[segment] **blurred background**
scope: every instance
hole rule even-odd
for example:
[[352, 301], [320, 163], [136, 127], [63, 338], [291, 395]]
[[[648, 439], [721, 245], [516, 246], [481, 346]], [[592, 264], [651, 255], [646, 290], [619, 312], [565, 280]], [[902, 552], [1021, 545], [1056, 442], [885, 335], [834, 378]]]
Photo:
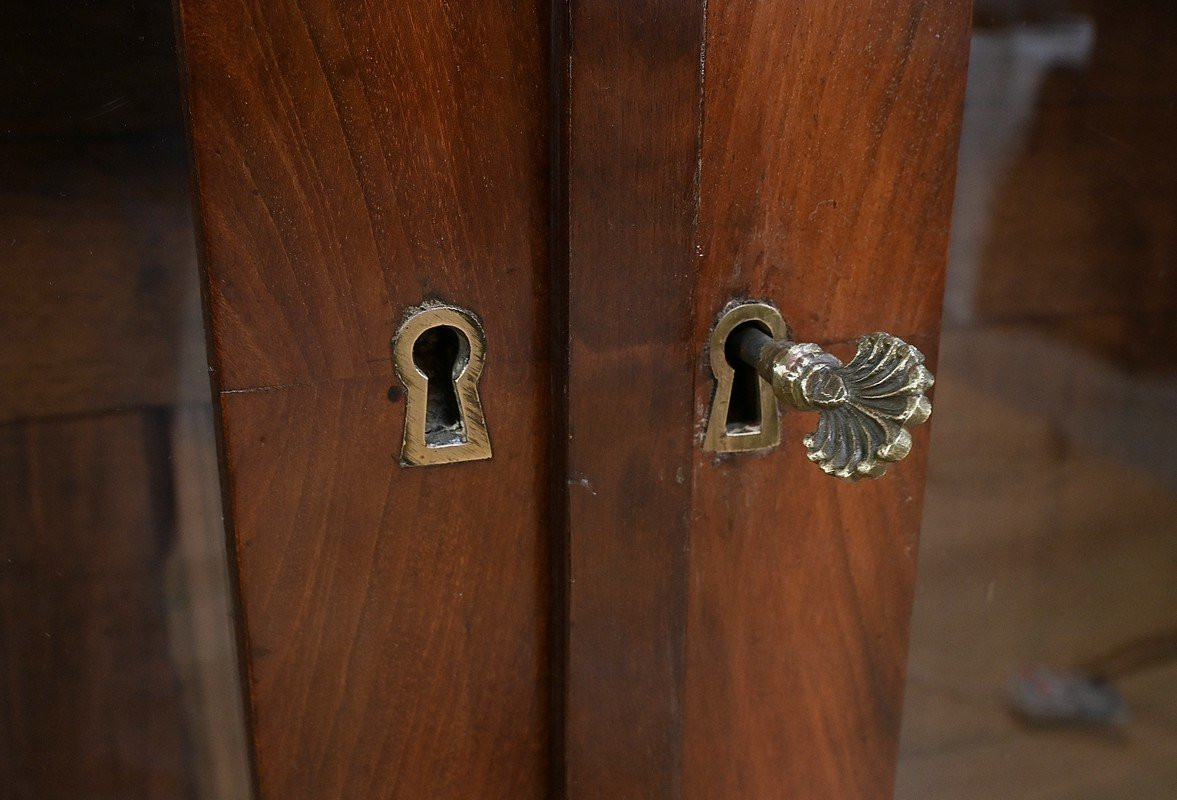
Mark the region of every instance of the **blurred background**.
[[171, 3], [100, 0], [62, 4], [7, 2], [0, 14], [0, 128], [0, 798], [6, 800], [248, 798], [247, 756], [231, 620], [218, 477]]
[[977, 0], [953, 225], [897, 789], [900, 800], [1023, 798], [1148, 800], [1177, 797], [1177, 5], [1166, 0]]
[[[1165, 0], [979, 0], [971, 55], [897, 789], [900, 800], [1009, 798], [1177, 798], [1177, 5]], [[248, 767], [234, 644], [170, 3], [93, 0], [59, 8], [29, 1], [7, 5], [0, 35], [0, 315], [0, 798], [236, 798], [248, 795]]]

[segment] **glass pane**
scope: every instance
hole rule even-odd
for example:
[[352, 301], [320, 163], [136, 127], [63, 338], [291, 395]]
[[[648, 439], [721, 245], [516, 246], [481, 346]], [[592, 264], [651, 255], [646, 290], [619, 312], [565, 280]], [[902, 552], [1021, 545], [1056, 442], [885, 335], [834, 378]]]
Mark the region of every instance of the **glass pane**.
[[958, 180], [897, 794], [903, 800], [993, 798], [1177, 798], [1177, 156], [1177, 6], [1165, 0], [1101, 2], [981, 0], [977, 6]]
[[71, 4], [67, 12], [51, 3], [9, 3], [0, 17], [0, 75], [5, 101], [0, 107], [0, 720], [0, 796], [16, 798], [240, 798], [249, 796], [247, 760], [228, 586], [216, 458], [170, 3], [121, 1]]

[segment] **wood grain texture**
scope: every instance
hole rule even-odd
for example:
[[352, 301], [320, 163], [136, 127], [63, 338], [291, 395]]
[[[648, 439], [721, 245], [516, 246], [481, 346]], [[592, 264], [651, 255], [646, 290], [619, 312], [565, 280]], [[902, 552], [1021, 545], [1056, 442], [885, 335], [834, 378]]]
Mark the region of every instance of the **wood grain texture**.
[[696, 205], [703, 2], [589, 2], [570, 3], [566, 98], [568, 342], [567, 407], [568, 643], [565, 730], [567, 797], [576, 799], [677, 797], [681, 795], [681, 733], [692, 412], [692, 246]]
[[[538, 2], [422, 3], [244, 2], [240, 0], [184, 0], [180, 5], [211, 322], [243, 614], [261, 798], [539, 798], [547, 785], [547, 351], [547, 14]], [[404, 310], [427, 299], [449, 300], [484, 317], [488, 361], [479, 387], [495, 447], [493, 461], [417, 469], [398, 468], [404, 395], [392, 393], [391, 337]]]
[[[702, 345], [715, 314], [732, 296], [773, 297], [800, 333], [826, 343], [882, 327], [934, 351], [967, 30], [966, 4], [879, 0], [850, 12], [816, 3], [696, 2], [556, 4], [555, 109], [548, 105], [546, 5], [335, 5], [182, 0], [209, 292], [262, 797], [535, 797], [563, 787], [569, 797], [885, 797], [891, 786], [922, 474], [919, 455], [878, 483], [843, 487], [814, 469], [795, 445], [768, 456], [711, 461], [696, 450], [711, 390]], [[390, 379], [388, 340], [403, 309], [434, 295], [479, 312], [487, 329], [488, 365], [480, 388], [494, 440], [494, 460], [421, 471], [394, 468], [404, 407], [383, 398]], [[554, 518], [565, 570], [563, 637], [550, 635], [547, 529]], [[547, 709], [549, 645], [566, 640], [557, 717]], [[548, 376], [549, 312], [554, 320], [559, 387]], [[547, 264], [549, 188], [553, 188], [555, 263]], [[790, 414], [784, 436], [795, 443], [810, 421]], [[549, 738], [560, 737], [554, 783], [548, 777]], [[548, 152], [550, 118], [557, 121], [554, 164]], [[546, 421], [552, 396], [561, 422]]]
[[3, 688], [3, 712], [0, 727], [0, 796], [8, 800], [70, 800], [97, 797], [167, 800], [194, 797], [179, 679], [170, 661], [162, 563], [170, 545], [172, 526], [165, 415], [157, 412], [132, 412], [0, 425], [0, 631], [0, 684]]
[[[711, 0], [708, 5], [705, 117], [701, 164], [696, 344], [696, 420], [704, 421], [713, 385], [702, 348], [719, 309], [733, 296], [774, 299], [801, 340], [833, 344], [873, 330], [888, 330], [935, 356], [967, 44], [968, 2], [877, 0], [850, 6], [818, 2], [774, 3], [769, 0]], [[808, 464], [799, 440], [816, 425], [812, 415], [785, 414], [780, 448], [766, 455], [714, 458], [695, 451], [684, 740], [684, 797], [888, 798], [893, 784], [927, 433], [918, 431], [913, 455], [879, 480], [846, 486]]]

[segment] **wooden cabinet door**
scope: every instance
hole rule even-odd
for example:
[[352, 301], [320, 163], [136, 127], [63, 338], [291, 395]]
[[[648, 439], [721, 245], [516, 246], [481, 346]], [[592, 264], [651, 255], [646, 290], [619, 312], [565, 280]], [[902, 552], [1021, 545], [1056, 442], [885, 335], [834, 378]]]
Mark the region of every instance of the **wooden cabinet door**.
[[[837, 348], [862, 333], [886, 329], [934, 357], [967, 48], [968, 2], [779, 0], [389, 2], [180, 0], [208, 308], [259, 797], [264, 798], [889, 798], [893, 782], [927, 430], [917, 431], [914, 454], [876, 481], [840, 483], [809, 464], [799, 443], [814, 421], [786, 412], [781, 446], [765, 454], [715, 457], [700, 446], [714, 387], [706, 353], [709, 330], [728, 301], [759, 298], [776, 304], [801, 338]], [[405, 415], [404, 388], [394, 379], [390, 343], [407, 310], [434, 300], [472, 310], [485, 328], [487, 355], [480, 393], [494, 449], [491, 460], [424, 467], [398, 466]]]

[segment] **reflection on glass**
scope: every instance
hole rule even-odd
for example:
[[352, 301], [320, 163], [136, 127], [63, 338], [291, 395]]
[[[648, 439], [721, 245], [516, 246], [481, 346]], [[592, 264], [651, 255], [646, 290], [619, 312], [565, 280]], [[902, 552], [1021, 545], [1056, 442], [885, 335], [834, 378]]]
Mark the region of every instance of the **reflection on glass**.
[[1177, 9], [1163, 1], [1067, 2], [978, 2], [962, 143], [911, 654], [897, 797], [910, 800], [929, 798], [1171, 798], [1177, 796], [1177, 153]]
[[218, 481], [170, 7], [167, 3], [100, 2], [63, 9], [31, 2], [6, 10], [0, 43], [5, 103], [0, 104], [0, 719], [0, 796], [17, 798], [241, 798], [249, 796], [246, 748], [228, 592]]

